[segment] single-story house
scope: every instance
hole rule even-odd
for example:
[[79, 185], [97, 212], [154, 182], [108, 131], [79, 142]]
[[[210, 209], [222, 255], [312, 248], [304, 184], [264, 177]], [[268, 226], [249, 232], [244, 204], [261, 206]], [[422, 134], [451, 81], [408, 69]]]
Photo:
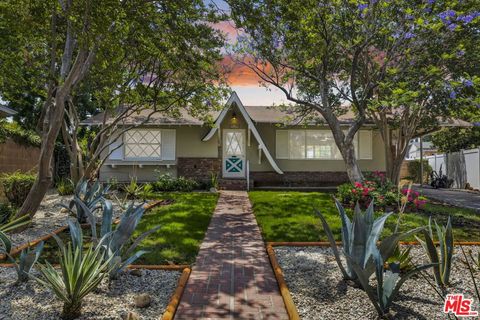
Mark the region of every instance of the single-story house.
[[[176, 118], [155, 114], [145, 123], [124, 133], [122, 137], [110, 146], [111, 153], [99, 173], [101, 182], [114, 178], [118, 181], [128, 181], [134, 176], [139, 181], [154, 181], [159, 174], [167, 173], [173, 176], [181, 176], [206, 181], [210, 180], [212, 174], [218, 174], [220, 187], [236, 189], [257, 186], [309, 187], [334, 186], [347, 181], [344, 161], [335, 143], [331, 132], [325, 122], [305, 123], [288, 120], [289, 114], [276, 108], [260, 106], [244, 106], [237, 94], [233, 92], [222, 111], [215, 115], [214, 125], [209, 125], [189, 115]], [[385, 161], [383, 144], [381, 136], [372, 123], [366, 123], [354, 139], [360, 167], [364, 171], [385, 170]], [[146, 110], [124, 120], [124, 125], [133, 125], [145, 122]], [[101, 113], [83, 122], [84, 125], [93, 125], [101, 123], [104, 117]], [[348, 113], [340, 117], [341, 123], [346, 129], [351, 125], [353, 115]]]

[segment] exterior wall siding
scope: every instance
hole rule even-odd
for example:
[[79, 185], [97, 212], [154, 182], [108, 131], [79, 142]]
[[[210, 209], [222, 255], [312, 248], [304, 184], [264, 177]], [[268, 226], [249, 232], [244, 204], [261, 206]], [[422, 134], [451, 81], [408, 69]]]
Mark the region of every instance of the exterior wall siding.
[[[129, 181], [132, 176], [137, 176], [138, 181], [152, 181], [156, 179], [159, 173], [168, 173], [174, 176], [183, 176], [203, 181], [208, 181], [212, 172], [217, 172], [222, 179], [222, 143], [219, 138], [223, 133], [223, 129], [245, 129], [246, 139], [248, 139], [248, 125], [235, 105], [227, 114], [219, 130], [209, 141], [203, 142], [202, 139], [210, 129], [205, 127], [195, 126], [159, 126], [155, 128], [176, 129], [176, 161], [162, 162], [158, 164], [167, 164], [171, 166], [158, 166], [153, 163], [139, 167], [142, 162], [129, 162], [122, 166], [122, 161], [107, 161], [100, 171], [101, 180], [105, 181], [115, 176], [118, 181]], [[333, 186], [348, 181], [343, 160], [298, 160], [276, 159], [275, 141], [278, 125], [262, 123], [255, 125], [267, 148], [284, 174], [280, 175], [275, 172], [263, 153], [259, 156], [258, 143], [252, 133], [250, 139], [250, 145], [246, 147], [246, 157], [250, 164], [250, 177], [257, 186], [279, 185], [284, 186]], [[360, 168], [364, 171], [385, 171], [385, 160], [383, 142], [378, 131], [374, 131], [372, 136], [373, 154], [373, 160], [359, 160]], [[232, 127], [231, 118], [234, 111], [237, 116], [237, 124]], [[314, 129], [329, 129], [324, 126]], [[118, 164], [113, 169], [111, 164]], [[302, 129], [306, 127], [296, 127]]]
[[40, 153], [40, 148], [30, 146], [26, 146], [16, 143], [11, 139], [6, 139], [4, 143], [0, 144], [0, 172], [5, 173], [13, 172], [18, 170], [24, 172], [29, 171], [33, 169], [37, 166], [38, 160]]

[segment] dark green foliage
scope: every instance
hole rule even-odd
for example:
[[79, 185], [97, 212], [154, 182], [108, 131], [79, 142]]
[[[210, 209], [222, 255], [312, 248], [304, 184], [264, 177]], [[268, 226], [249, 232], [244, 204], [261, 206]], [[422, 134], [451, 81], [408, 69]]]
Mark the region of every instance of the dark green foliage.
[[15, 209], [10, 204], [2, 202], [0, 202], [0, 225], [6, 224], [15, 213]]
[[24, 173], [17, 171], [13, 173], [9, 173], [1, 175], [0, 180], [3, 186], [5, 195], [12, 205], [19, 207], [22, 205], [35, 181], [36, 175], [29, 173]]
[[63, 196], [66, 195], [73, 195], [75, 191], [75, 187], [73, 183], [70, 179], [62, 179], [58, 181], [56, 186], [58, 194]]
[[174, 178], [167, 174], [163, 175], [159, 176], [158, 180], [153, 184], [154, 191], [160, 192], [165, 191], [175, 191], [188, 192], [199, 188], [199, 184], [194, 180], [183, 177]]
[[0, 119], [0, 143], [2, 143], [6, 138], [10, 138], [17, 143], [22, 145], [39, 147], [41, 143], [40, 137], [33, 131], [24, 129], [18, 124], [14, 122], [10, 123]]
[[[409, 178], [413, 180], [416, 183], [420, 183], [421, 169], [421, 160], [417, 159], [408, 162], [408, 170]], [[429, 165], [428, 160], [423, 160], [423, 181], [424, 183], [428, 182], [428, 178], [433, 170], [431, 166]]]
[[[398, 245], [393, 253], [386, 261], [388, 268], [395, 272], [405, 272], [411, 270], [414, 266], [412, 262], [412, 257], [410, 254], [412, 247], [410, 246], [406, 248], [402, 249]], [[394, 270], [397, 268], [399, 270]]]

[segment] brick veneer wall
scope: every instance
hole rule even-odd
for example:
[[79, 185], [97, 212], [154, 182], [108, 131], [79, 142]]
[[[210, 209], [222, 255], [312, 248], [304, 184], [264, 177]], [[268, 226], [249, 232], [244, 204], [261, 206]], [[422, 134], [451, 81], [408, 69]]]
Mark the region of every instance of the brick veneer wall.
[[0, 172], [2, 173], [13, 172], [19, 170], [25, 172], [30, 170], [34, 168], [37, 164], [40, 153], [40, 149], [38, 147], [26, 146], [15, 143], [12, 139], [7, 139], [4, 143], [0, 144]]
[[286, 172], [282, 175], [278, 174], [275, 172], [251, 172], [250, 176], [253, 181], [255, 187], [268, 186], [300, 187], [327, 187], [339, 185], [348, 181], [348, 177], [346, 172], [311, 172], [299, 171], [297, 172]]
[[201, 181], [210, 181], [212, 172], [216, 173], [220, 175], [221, 171], [221, 159], [217, 158], [177, 158], [177, 176], [181, 176]]

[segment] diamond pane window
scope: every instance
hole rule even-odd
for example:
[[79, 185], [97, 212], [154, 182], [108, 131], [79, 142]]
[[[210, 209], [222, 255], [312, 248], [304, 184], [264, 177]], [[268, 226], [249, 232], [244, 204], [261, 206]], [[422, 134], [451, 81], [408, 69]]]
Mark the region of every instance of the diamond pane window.
[[226, 154], [230, 156], [231, 155], [239, 156], [243, 155], [243, 149], [242, 151], [243, 141], [243, 134], [240, 132], [227, 132], [226, 137]]
[[155, 130], [133, 129], [125, 132], [125, 159], [161, 159], [161, 130]]

